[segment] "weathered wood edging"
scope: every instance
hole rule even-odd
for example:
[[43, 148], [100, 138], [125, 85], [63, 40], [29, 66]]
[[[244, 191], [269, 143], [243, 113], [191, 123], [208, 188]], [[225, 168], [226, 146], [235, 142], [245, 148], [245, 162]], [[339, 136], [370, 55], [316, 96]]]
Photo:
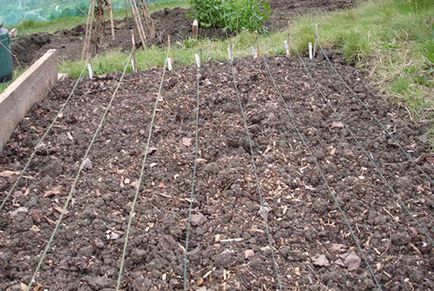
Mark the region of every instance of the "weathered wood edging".
[[0, 152], [7, 142], [17, 126], [34, 104], [46, 97], [49, 90], [58, 79], [58, 52], [54, 49], [49, 50], [38, 60], [11, 84], [0, 96]]

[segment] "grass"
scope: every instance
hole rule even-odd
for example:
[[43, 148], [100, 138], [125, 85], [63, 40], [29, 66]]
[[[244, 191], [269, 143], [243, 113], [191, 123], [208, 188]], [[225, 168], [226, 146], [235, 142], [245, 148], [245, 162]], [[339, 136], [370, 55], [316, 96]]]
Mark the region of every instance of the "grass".
[[412, 121], [430, 124], [430, 147], [434, 151], [434, 119], [433, 115], [434, 103], [434, 2], [430, 0], [387, 0], [373, 1], [362, 2], [357, 8], [349, 10], [324, 14], [318, 17], [304, 17], [299, 19], [291, 30], [292, 40], [297, 51], [303, 51], [306, 43], [313, 40], [313, 23], [318, 23], [319, 27], [320, 40], [323, 46], [340, 51], [348, 62], [369, 70], [372, 76], [372, 80], [375, 86], [392, 98], [392, 104], [406, 108]]
[[0, 94], [4, 92], [9, 85], [21, 75], [24, 71], [25, 70], [19, 69], [15, 69], [14, 72], [13, 79], [10, 81], [4, 83], [0, 83]]
[[[203, 61], [222, 61], [227, 59], [227, 50], [230, 43], [234, 45], [234, 57], [242, 57], [251, 56], [251, 47], [255, 42], [257, 34], [248, 32], [241, 32], [240, 34], [227, 40], [214, 40], [204, 39], [200, 40], [192, 39], [188, 39], [180, 43], [175, 44], [172, 48], [171, 53], [175, 66], [194, 64], [195, 60], [193, 55], [202, 49], [202, 57]], [[96, 74], [103, 74], [123, 71], [122, 70], [128, 57], [126, 53], [116, 51], [112, 51], [105, 54], [100, 55], [92, 60], [92, 66]], [[157, 67], [163, 66], [167, 52], [166, 48], [154, 46], [137, 52], [138, 69], [142, 71]], [[260, 39], [260, 53], [268, 55], [284, 54], [283, 42], [288, 34], [284, 32], [268, 34]], [[78, 78], [83, 67], [84, 63], [80, 61], [67, 61], [61, 65], [61, 71], [69, 75], [74, 78]]]
[[10, 83], [11, 82], [8, 82], [4, 83], [0, 83], [0, 94], [5, 90]]
[[[22, 22], [15, 26], [20, 36], [28, 35], [33, 33], [44, 32], [53, 33], [62, 30], [67, 29], [71, 29], [86, 22], [86, 16], [76, 16], [72, 17], [66, 17], [48, 21], [38, 22], [30, 20], [26, 20]], [[150, 3], [148, 7], [151, 13], [167, 8], [176, 8], [174, 7], [189, 8], [190, 6], [188, 0], [167, 0], [157, 3]], [[123, 10], [121, 11], [114, 11], [114, 19], [121, 19], [125, 17], [125, 11]], [[8, 29], [12, 29], [14, 27], [8, 27]], [[130, 18], [131, 16], [130, 12], [129, 14]]]

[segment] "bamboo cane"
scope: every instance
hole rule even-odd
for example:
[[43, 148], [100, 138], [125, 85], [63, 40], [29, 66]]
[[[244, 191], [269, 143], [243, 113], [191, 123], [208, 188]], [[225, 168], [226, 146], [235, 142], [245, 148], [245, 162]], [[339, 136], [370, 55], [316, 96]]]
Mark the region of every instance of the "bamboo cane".
[[112, 0], [108, 0], [108, 7], [110, 15], [111, 30], [112, 38], [113, 42], [115, 39], [115, 30], [114, 26], [113, 11]]

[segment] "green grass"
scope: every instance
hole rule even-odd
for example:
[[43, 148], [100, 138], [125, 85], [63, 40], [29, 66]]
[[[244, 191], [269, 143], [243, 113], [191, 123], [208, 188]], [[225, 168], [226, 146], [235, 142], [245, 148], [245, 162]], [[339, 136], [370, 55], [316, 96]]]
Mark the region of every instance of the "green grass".
[[[241, 57], [251, 56], [251, 47], [255, 42], [257, 34], [248, 32], [242, 32], [236, 36], [224, 41], [204, 39], [200, 40], [188, 39], [180, 43], [175, 44], [172, 48], [171, 53], [174, 63], [174, 67], [179, 66], [193, 64], [195, 60], [193, 55], [202, 49], [202, 57], [203, 61], [218, 61], [227, 60], [228, 55], [227, 50], [230, 43], [234, 45], [234, 57], [238, 58]], [[118, 51], [113, 51], [100, 55], [92, 60], [92, 64], [95, 74], [103, 74], [123, 71], [122, 70], [129, 55]], [[163, 66], [167, 52], [166, 48], [154, 46], [137, 52], [137, 57], [138, 69], [142, 71], [147, 70], [151, 68]], [[283, 32], [280, 33], [276, 33], [261, 37], [260, 44], [260, 53], [268, 55], [284, 54], [283, 43], [288, 33]], [[69, 61], [61, 64], [61, 71], [69, 75], [74, 78], [78, 77], [83, 67], [83, 62], [79, 61]]]
[[[71, 29], [77, 26], [86, 22], [86, 16], [76, 16], [74, 17], [66, 17], [48, 21], [38, 22], [30, 20], [23, 21], [14, 27], [17, 28], [18, 32], [20, 36], [28, 35], [33, 33], [44, 32], [53, 33], [62, 30], [67, 29]], [[176, 8], [174, 7], [189, 8], [190, 6], [188, 0], [167, 0], [157, 3], [153, 3], [149, 4], [149, 9], [151, 13], [167, 8]], [[121, 19], [125, 17], [125, 11], [114, 11], [114, 19]], [[8, 27], [8, 29], [12, 29], [13, 27]], [[129, 18], [131, 15], [129, 12]]]
[[5, 83], [0, 83], [0, 94], [6, 89], [9, 84], [9, 82]]
[[12, 80], [4, 83], [0, 83], [0, 94], [4, 92], [9, 85], [21, 75], [21, 74], [25, 71], [21, 69], [17, 69], [15, 70], [14, 71], [14, 75]]
[[306, 42], [313, 41], [313, 23], [318, 23], [320, 39], [322, 46], [340, 51], [348, 62], [353, 63], [370, 71], [374, 85], [387, 95], [392, 97], [392, 104], [406, 107], [410, 120], [430, 124], [430, 146], [434, 151], [434, 119], [433, 115], [434, 103], [434, 2], [430, 0], [371, 0], [360, 4], [357, 8], [349, 10], [324, 14], [317, 17], [303, 17], [299, 19], [291, 30], [291, 34], [294, 47], [297, 51], [304, 51]]
[[319, 23], [320, 41], [324, 47], [336, 49], [341, 52], [347, 61], [367, 68], [372, 71], [374, 83], [382, 90], [395, 98], [394, 102], [406, 104], [414, 119], [425, 119], [427, 110], [432, 108], [434, 100], [433, 94], [434, 50], [434, 2], [430, 0], [384, 0], [380, 1], [369, 1], [354, 9], [322, 15], [316, 18], [308, 17], [299, 19], [291, 32], [295, 46], [298, 51], [304, 50], [306, 42], [313, 41], [312, 23]]

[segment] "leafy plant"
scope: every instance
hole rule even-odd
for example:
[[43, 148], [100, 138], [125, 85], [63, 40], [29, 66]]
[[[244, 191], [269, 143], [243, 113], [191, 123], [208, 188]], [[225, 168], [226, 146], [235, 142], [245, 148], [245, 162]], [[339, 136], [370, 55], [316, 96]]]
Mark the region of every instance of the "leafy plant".
[[212, 27], [210, 26], [219, 27], [224, 27], [223, 7], [223, 0], [190, 0], [195, 18], [199, 20], [202, 27]]
[[248, 31], [262, 30], [264, 23], [268, 20], [271, 15], [271, 9], [270, 5], [267, 1], [249, 0], [238, 0], [234, 1], [227, 1], [224, 3], [225, 21], [225, 28], [231, 31], [250, 30]]
[[202, 27], [215, 27], [222, 28], [229, 31], [235, 31], [237, 32], [242, 30], [257, 31], [262, 31], [264, 28], [264, 23], [268, 20], [271, 15], [271, 8], [269, 3], [265, 0], [191, 0], [194, 16], [199, 20]]

